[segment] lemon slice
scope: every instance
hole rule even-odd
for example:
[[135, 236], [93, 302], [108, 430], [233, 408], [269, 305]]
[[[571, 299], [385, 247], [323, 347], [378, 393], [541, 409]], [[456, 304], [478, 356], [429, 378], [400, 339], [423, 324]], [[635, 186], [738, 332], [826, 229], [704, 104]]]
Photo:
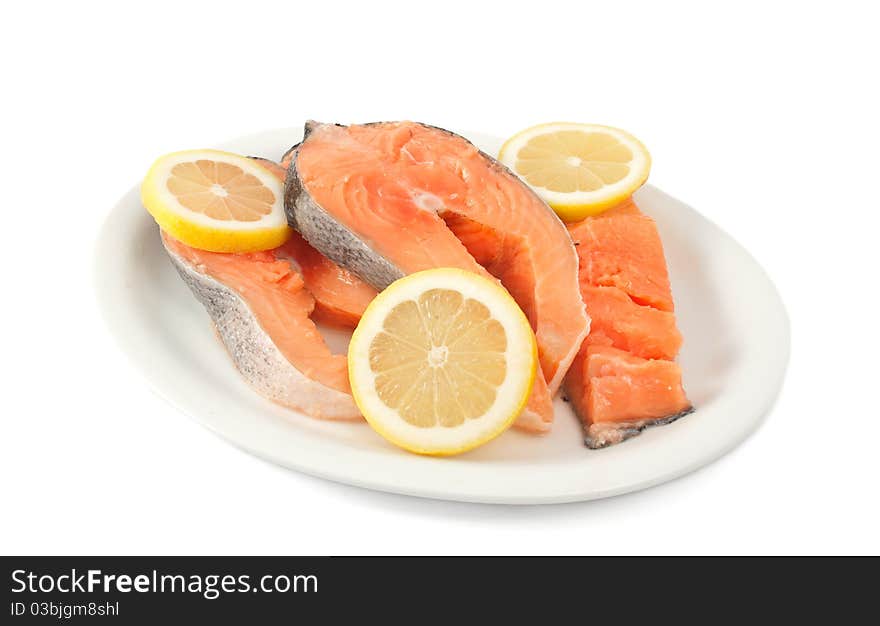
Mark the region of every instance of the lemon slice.
[[285, 242], [290, 234], [283, 206], [283, 184], [278, 177], [256, 161], [236, 154], [213, 150], [192, 150], [168, 154], [158, 159], [149, 170], [141, 186], [142, 203], [161, 228], [174, 238], [194, 248], [217, 252], [249, 252], [274, 248]]
[[348, 354], [348, 367], [353, 396], [364, 417], [378, 433], [396, 445], [413, 452], [432, 455], [453, 455], [486, 443], [510, 426], [527, 402], [537, 370], [537, 349], [535, 339], [526, 317], [509, 294], [495, 282], [463, 270], [442, 268], [415, 273], [390, 284], [367, 308], [352, 337]]
[[639, 140], [623, 130], [600, 125], [569, 123], [549, 123], [529, 128], [513, 136], [501, 147], [499, 160], [523, 178], [556, 212], [564, 221], [577, 221], [617, 205], [627, 198], [647, 180], [652, 160], [647, 150]]

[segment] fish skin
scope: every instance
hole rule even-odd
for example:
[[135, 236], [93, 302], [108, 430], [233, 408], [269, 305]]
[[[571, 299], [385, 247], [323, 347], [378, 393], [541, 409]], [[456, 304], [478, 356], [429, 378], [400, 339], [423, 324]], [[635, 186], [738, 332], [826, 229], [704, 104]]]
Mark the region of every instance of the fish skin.
[[279, 162], [279, 164], [285, 171], [285, 177], [291, 161], [294, 155], [295, 150], [298, 148], [301, 142], [294, 145], [285, 152]]
[[269, 336], [262, 328], [247, 304], [234, 290], [205, 274], [167, 247], [162, 239], [166, 251], [174, 267], [197, 299], [203, 304], [215, 326], [219, 336], [235, 366], [248, 384], [258, 393], [269, 400], [320, 419], [337, 420], [362, 420], [361, 415], [350, 395], [322, 384], [305, 376], [285, 358]]
[[334, 218], [314, 200], [301, 183], [296, 166], [299, 143], [293, 150], [285, 183], [285, 209], [290, 226], [296, 230], [314, 247], [336, 264], [351, 271], [378, 290], [383, 290], [396, 280], [403, 277], [404, 273], [384, 257], [374, 251], [349, 229]]
[[678, 413], [661, 418], [653, 419], [646, 419], [630, 422], [601, 422], [585, 426], [585, 445], [590, 449], [596, 450], [620, 443], [638, 435], [647, 428], [669, 424], [694, 412], [695, 408], [691, 406]]

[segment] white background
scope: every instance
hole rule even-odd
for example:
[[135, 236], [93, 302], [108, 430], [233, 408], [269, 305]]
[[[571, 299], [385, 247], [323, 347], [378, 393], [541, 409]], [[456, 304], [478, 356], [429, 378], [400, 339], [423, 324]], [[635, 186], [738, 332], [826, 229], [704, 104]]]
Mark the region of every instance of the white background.
[[[495, 2], [381, 3], [156, 2], [144, 3], [13, 3], [0, 20], [2, 214], [2, 396], [0, 553], [678, 553], [880, 553], [880, 351], [878, 173], [880, 154], [877, 17], [862, 3]], [[695, 474], [647, 491], [593, 503], [525, 508], [455, 504], [374, 493], [292, 473], [255, 459], [222, 441], [160, 400], [127, 362], [103, 326], [93, 299], [92, 248], [99, 226], [120, 195], [137, 183], [155, 156], [174, 150], [205, 146], [262, 129], [297, 125], [308, 117], [342, 122], [408, 118], [505, 136], [537, 122], [561, 119], [618, 125], [638, 135], [653, 153], [652, 183], [696, 207], [745, 245], [774, 278], [791, 315], [793, 347], [787, 381], [775, 408], [758, 431], [734, 452]]]

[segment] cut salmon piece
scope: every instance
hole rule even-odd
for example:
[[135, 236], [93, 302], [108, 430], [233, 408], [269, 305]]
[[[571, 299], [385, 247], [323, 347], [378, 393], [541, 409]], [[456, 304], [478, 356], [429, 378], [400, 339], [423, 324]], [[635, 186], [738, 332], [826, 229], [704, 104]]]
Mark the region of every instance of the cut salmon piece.
[[568, 226], [578, 245], [578, 252], [580, 259], [579, 276], [581, 285], [616, 287], [629, 296], [633, 302], [669, 312], [674, 310], [671, 288], [662, 245], [654, 221], [638, 209], [631, 199], [620, 206], [591, 218]]
[[347, 126], [309, 123], [304, 141], [291, 151], [285, 203], [291, 223], [322, 253], [380, 289], [403, 275], [435, 267], [455, 267], [498, 278], [524, 310], [536, 334], [542, 378], [537, 384], [532, 410], [540, 410], [541, 418], [531, 422], [547, 424], [553, 419], [551, 399], [590, 328], [578, 288], [578, 259], [565, 228], [550, 208], [513, 174], [461, 137], [446, 131], [411, 122]]
[[692, 409], [681, 384], [681, 370], [674, 361], [683, 341], [675, 323], [673, 298], [661, 241], [653, 220], [641, 212], [633, 201], [629, 200], [621, 206], [568, 226], [580, 260], [580, 289], [592, 322], [591, 332], [584, 342], [565, 379], [566, 395], [584, 424], [588, 447], [598, 448], [617, 443], [635, 435], [648, 426], [668, 423], [688, 413]]
[[[597, 382], [591, 385], [589, 402], [596, 421], [619, 421], [621, 413], [631, 415], [638, 419], [647, 418], [659, 418], [678, 413], [688, 408], [689, 403], [681, 385], [681, 370], [675, 362], [661, 359], [644, 359], [615, 348], [600, 346], [589, 346], [586, 352], [586, 377]], [[618, 410], [622, 405], [628, 408], [622, 412]]]
[[690, 411], [691, 407], [681, 383], [681, 370], [675, 362], [661, 359], [645, 359], [616, 348], [598, 345], [586, 345], [572, 364], [572, 376], [565, 381], [569, 399], [578, 410], [589, 417], [585, 425], [588, 444], [596, 449], [625, 440], [648, 426], [675, 420]]
[[317, 322], [332, 326], [349, 329], [355, 328], [366, 308], [378, 293], [375, 289], [347, 270], [336, 265], [307, 243], [298, 233], [294, 232], [286, 243], [275, 250], [276, 257], [288, 259], [295, 263], [304, 280], [305, 286], [315, 300], [315, 309], [312, 318]]
[[519, 430], [534, 434], [545, 434], [551, 429], [554, 417], [553, 400], [548, 388], [539, 371], [537, 375], [526, 407], [512, 425]]
[[676, 326], [674, 314], [635, 303], [628, 295], [616, 287], [604, 287], [582, 286], [581, 291], [592, 319], [590, 337], [587, 343], [610, 345], [644, 358], [655, 359], [674, 359], [678, 353], [682, 342], [682, 338]]
[[226, 348], [239, 371], [253, 388], [267, 398], [315, 417], [329, 419], [361, 419], [360, 414], [350, 394], [346, 356], [331, 353], [311, 318], [316, 301], [306, 288], [302, 275], [286, 260], [277, 257], [274, 251], [240, 254], [207, 252], [189, 247], [163, 233], [163, 242], [172, 261], [186, 283], [208, 311]]

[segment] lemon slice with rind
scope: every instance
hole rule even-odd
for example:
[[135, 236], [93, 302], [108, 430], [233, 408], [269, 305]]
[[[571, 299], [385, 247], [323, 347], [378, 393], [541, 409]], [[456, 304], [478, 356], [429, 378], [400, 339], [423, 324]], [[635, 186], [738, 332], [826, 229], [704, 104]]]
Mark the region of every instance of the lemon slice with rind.
[[443, 268], [418, 272], [394, 282], [369, 305], [351, 339], [348, 356], [349, 373], [354, 400], [371, 426], [389, 441], [412, 452], [433, 455], [449, 455], [464, 452], [489, 441], [510, 426], [527, 402], [537, 370], [537, 350], [534, 335], [526, 318], [510, 295], [496, 282], [463, 270]]
[[651, 157], [644, 145], [632, 135], [620, 129], [600, 125], [555, 122], [532, 127], [516, 134], [503, 145], [499, 154], [499, 160], [519, 175], [566, 221], [578, 221], [621, 203], [645, 182], [650, 172]]
[[194, 248], [217, 252], [249, 252], [274, 248], [285, 242], [290, 233], [283, 206], [283, 186], [278, 177], [256, 161], [236, 154], [214, 150], [191, 150], [168, 154], [158, 159], [149, 170], [141, 186], [142, 203], [161, 228], [174, 238]]

